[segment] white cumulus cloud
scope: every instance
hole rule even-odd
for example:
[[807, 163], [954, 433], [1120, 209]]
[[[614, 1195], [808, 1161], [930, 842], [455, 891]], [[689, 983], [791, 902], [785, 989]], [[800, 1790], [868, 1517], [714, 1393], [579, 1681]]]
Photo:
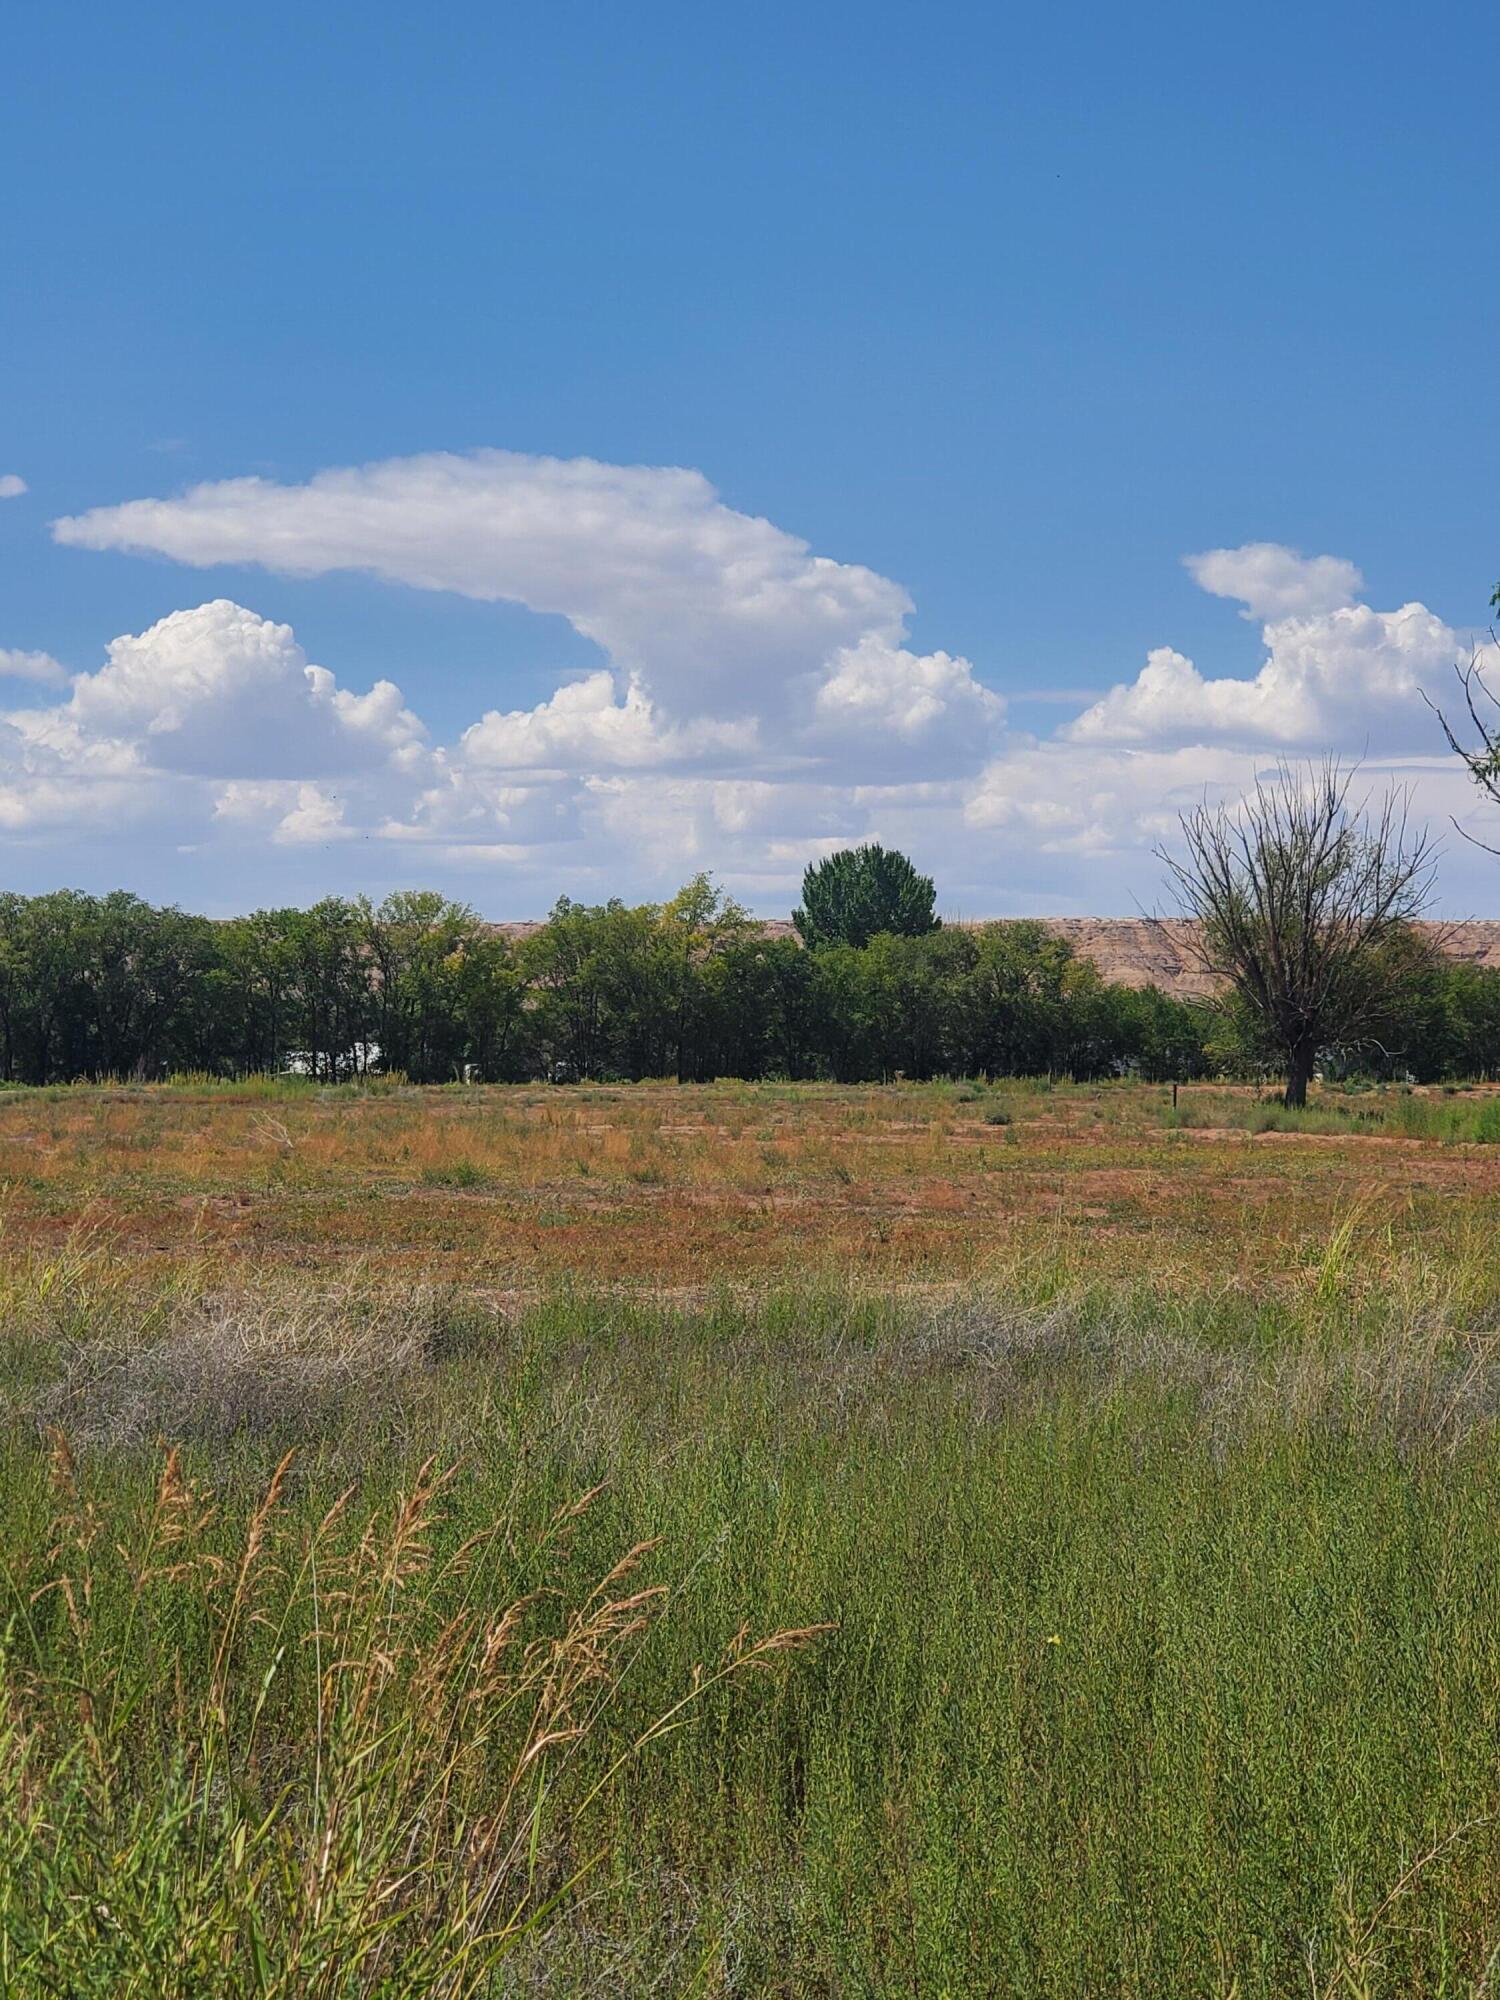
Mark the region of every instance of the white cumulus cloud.
[[613, 674], [602, 670], [560, 687], [549, 699], [529, 710], [491, 711], [464, 733], [460, 749], [466, 760], [483, 767], [518, 770], [554, 768], [560, 770], [638, 768], [753, 753], [758, 739], [755, 717], [726, 721], [704, 718], [682, 724], [663, 724], [641, 683], [631, 679], [621, 700]]
[[[1044, 741], [1013, 741], [988, 763], [964, 801], [964, 824], [999, 856], [1028, 845], [1034, 857], [1060, 856], [1076, 880], [1119, 904], [1119, 885], [1149, 904], [1155, 889], [1150, 850], [1177, 837], [1179, 813], [1203, 799], [1239, 798], [1276, 759], [1334, 755], [1363, 763], [1370, 786], [1410, 785], [1418, 814], [1473, 820], [1476, 802], [1455, 759], [1446, 754], [1429, 702], [1450, 698], [1454, 663], [1471, 655], [1471, 638], [1418, 602], [1386, 612], [1347, 598], [1363, 584], [1355, 565], [1333, 557], [1307, 559], [1273, 545], [1254, 544], [1188, 560], [1212, 594], [1234, 597], [1263, 616], [1264, 661], [1253, 677], [1213, 676], [1171, 646], [1154, 648], [1134, 680], [1121, 683]], [[1463, 851], [1449, 861], [1450, 880], [1473, 870]], [[1500, 673], [1500, 657], [1488, 646], [1480, 657]]]
[[68, 678], [66, 670], [56, 659], [44, 651], [24, 650], [0, 648], [0, 678], [27, 681], [49, 686], [61, 686]]
[[[1135, 681], [1119, 684], [1061, 731], [1073, 743], [1108, 745], [1235, 745], [1248, 749], [1317, 753], [1332, 748], [1357, 752], [1400, 751], [1430, 740], [1432, 719], [1423, 697], [1441, 688], [1456, 659], [1469, 650], [1464, 636], [1418, 602], [1384, 613], [1359, 602], [1279, 615], [1264, 624], [1265, 661], [1251, 679], [1206, 676], [1183, 654], [1167, 646], [1152, 650]], [[1216, 551], [1216, 594], [1228, 595], [1239, 555], [1250, 557], [1238, 579], [1240, 589], [1265, 602], [1268, 546], [1255, 544], [1250, 551]], [[1281, 550], [1290, 564], [1358, 572], [1330, 557], [1312, 564]], [[1288, 581], [1283, 597], [1296, 594]]]
[[922, 746], [921, 769], [971, 766], [975, 752], [997, 734], [1004, 717], [1005, 702], [976, 679], [968, 662], [941, 652], [921, 656], [871, 635], [836, 654], [814, 700], [817, 723], [830, 740], [857, 747], [867, 762], [874, 744], [906, 762], [913, 747]]
[[391, 683], [381, 682], [361, 697], [340, 688], [327, 670], [309, 665], [289, 626], [272, 622], [226, 599], [170, 614], [140, 635], [125, 635], [111, 642], [105, 667], [76, 677], [70, 702], [48, 715], [47, 727], [75, 727], [87, 737], [133, 740], [157, 768], [206, 776], [264, 776], [349, 770], [384, 760], [420, 742], [424, 732]]
[[20, 475], [13, 473], [0, 474], [0, 500], [22, 497], [29, 490], [27, 483]]
[[73, 677], [67, 700], [9, 711], [0, 730], [0, 821], [17, 829], [70, 817], [79, 828], [125, 821], [155, 824], [178, 838], [185, 823], [214, 818], [218, 799], [230, 801], [222, 817], [243, 822], [250, 800], [270, 798], [277, 785], [292, 786], [274, 821], [282, 838], [328, 837], [329, 816], [317, 800], [297, 789], [337, 773], [402, 784], [431, 766], [423, 728], [388, 681], [361, 695], [339, 686], [331, 673], [309, 664], [290, 630], [227, 600], [215, 600], [111, 641], [103, 667]]
[[[357, 569], [402, 584], [516, 604], [564, 618], [602, 650], [614, 687], [595, 680], [581, 697], [564, 690], [537, 709], [530, 728], [515, 711], [481, 726], [476, 753], [529, 757], [549, 743], [562, 759], [641, 764], [695, 759], [758, 734], [775, 754], [807, 747], [832, 715], [850, 726], [894, 729], [911, 749], [998, 719], [999, 704], [979, 686], [968, 663], [939, 653], [924, 660], [901, 647], [912, 603], [902, 586], [865, 567], [815, 555], [800, 537], [726, 505], [701, 473], [678, 468], [628, 467], [491, 450], [466, 455], [434, 454], [324, 472], [296, 487], [249, 477], [199, 486], [174, 499], [140, 499], [54, 522], [55, 539], [70, 546], [148, 551], [194, 565], [251, 563], [298, 576]], [[742, 725], [726, 738], [719, 724]]]
[[1308, 558], [1283, 545], [1263, 541], [1187, 555], [1183, 563], [1200, 587], [1211, 594], [1239, 601], [1245, 606], [1242, 615], [1255, 621], [1327, 612], [1353, 605], [1364, 583], [1363, 575], [1351, 561], [1328, 555]]
[[212, 809], [216, 820], [263, 834], [279, 845], [304, 845], [349, 837], [354, 830], [345, 824], [343, 801], [316, 783], [277, 780], [267, 781], [232, 780], [217, 793]]
[[628, 467], [491, 450], [464, 456], [440, 453], [320, 473], [300, 487], [250, 477], [200, 486], [175, 499], [142, 499], [57, 521], [53, 535], [68, 546], [152, 551], [192, 565], [253, 563], [297, 576], [358, 569], [401, 583], [560, 614], [596, 643], [617, 668], [642, 676], [654, 698], [674, 714], [752, 708], [769, 675], [780, 679], [818, 669], [836, 650], [872, 632], [899, 637], [911, 607], [905, 590], [868, 569], [813, 555], [803, 540], [724, 505], [702, 473], [678, 468]]
[[[1278, 754], [1367, 756], [1372, 776], [1419, 777], [1429, 810], [1463, 810], [1468, 796], [1422, 696], [1441, 692], [1466, 638], [1420, 602], [1375, 610], [1353, 562], [1258, 542], [1185, 558], [1196, 581], [1261, 623], [1264, 655], [1254, 675], [1217, 674], [1163, 643], [1140, 668], [1040, 740], [1005, 732], [1005, 703], [959, 655], [910, 643], [908, 593], [872, 569], [816, 555], [798, 536], [726, 505], [699, 472], [484, 452], [432, 455], [322, 473], [298, 486], [245, 478], [94, 510], [53, 524], [67, 546], [144, 550], [192, 565], [242, 563], [305, 576], [342, 569], [562, 616], [601, 650], [600, 664], [527, 708], [496, 701], [446, 742], [434, 742], [392, 681], [358, 689], [358, 663], [311, 664], [289, 628], [221, 598], [114, 641], [96, 672], [35, 669], [36, 704], [0, 715], [0, 828], [39, 837], [124, 827], [212, 855], [217, 843], [294, 863], [300, 849], [337, 845], [348, 868], [458, 871], [499, 876], [477, 899], [495, 914], [518, 915], [556, 892], [645, 894], [706, 866], [764, 907], [786, 907], [805, 859], [870, 836], [906, 847], [963, 911], [1118, 909], [1153, 897], [1160, 873], [1149, 852], [1201, 795], [1237, 797]], [[1069, 662], [1057, 681], [1076, 691], [1101, 678], [1095, 660]], [[49, 679], [67, 690], [44, 706]]]

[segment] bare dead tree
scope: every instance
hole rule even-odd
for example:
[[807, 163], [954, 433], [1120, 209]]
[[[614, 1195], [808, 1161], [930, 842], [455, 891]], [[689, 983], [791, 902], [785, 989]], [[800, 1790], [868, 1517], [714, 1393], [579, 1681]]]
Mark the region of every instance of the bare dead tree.
[[1203, 806], [1181, 816], [1185, 855], [1156, 850], [1167, 868], [1180, 913], [1193, 921], [1189, 945], [1204, 969], [1233, 989], [1285, 1063], [1287, 1106], [1303, 1106], [1320, 1049], [1369, 1038], [1390, 1015], [1390, 957], [1430, 898], [1436, 851], [1427, 830], [1410, 827], [1408, 795], [1397, 787], [1375, 802], [1350, 798], [1355, 771], [1330, 760], [1300, 769], [1284, 764], [1235, 805]]
[[[1481, 648], [1475, 647], [1468, 662], [1454, 665], [1475, 742], [1463, 741], [1446, 713], [1424, 694], [1437, 717], [1449, 745], [1467, 769], [1477, 786], [1495, 803], [1500, 805], [1500, 702], [1484, 678]], [[1452, 823], [1467, 840], [1493, 854], [1500, 851], [1472, 834], [1455, 819]], [[1496, 588], [1495, 602], [1500, 605], [1500, 588]]]

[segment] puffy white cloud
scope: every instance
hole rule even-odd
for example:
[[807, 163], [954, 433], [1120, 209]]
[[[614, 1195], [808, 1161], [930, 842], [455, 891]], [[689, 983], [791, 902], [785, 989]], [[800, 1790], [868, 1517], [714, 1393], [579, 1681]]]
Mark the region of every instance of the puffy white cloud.
[[814, 700], [817, 723], [826, 736], [848, 748], [852, 739], [867, 761], [871, 744], [881, 744], [903, 761], [918, 747], [922, 769], [940, 764], [972, 768], [975, 755], [997, 733], [1006, 711], [1003, 700], [976, 680], [969, 662], [940, 651], [923, 657], [867, 634], [859, 643], [836, 654]]
[[490, 711], [462, 735], [461, 754], [477, 766], [516, 770], [556, 768], [560, 770], [638, 768], [754, 753], [758, 736], [756, 717], [719, 722], [707, 717], [683, 724], [663, 724], [640, 681], [631, 680], [619, 700], [614, 676], [604, 669], [560, 687], [549, 699], [530, 710]]
[[1308, 558], [1281, 544], [1258, 542], [1186, 556], [1183, 563], [1198, 584], [1211, 594], [1242, 602], [1246, 619], [1263, 620], [1327, 612], [1353, 605], [1363, 585], [1363, 575], [1351, 561], [1327, 555]]
[[353, 568], [413, 586], [520, 604], [565, 617], [672, 715], [762, 711], [768, 687], [821, 668], [834, 652], [872, 632], [898, 638], [911, 607], [905, 590], [869, 569], [813, 555], [805, 542], [765, 521], [727, 508], [700, 472], [675, 468], [627, 467], [490, 450], [463, 456], [440, 453], [321, 473], [300, 487], [247, 478], [198, 486], [176, 500], [142, 499], [56, 521], [55, 538], [71, 546], [151, 551], [190, 564], [254, 563], [297, 576]]
[[910, 752], [967, 742], [991, 732], [1002, 710], [965, 662], [940, 653], [920, 658], [901, 647], [911, 603], [903, 587], [867, 568], [815, 555], [800, 537], [726, 506], [700, 472], [484, 451], [468, 455], [434, 454], [321, 473], [300, 487], [247, 478], [199, 486], [176, 499], [134, 501], [54, 522], [55, 538], [71, 546], [152, 551], [190, 564], [253, 563], [300, 576], [354, 568], [412, 586], [512, 602], [565, 618], [605, 653], [610, 680], [596, 674], [528, 712], [497, 712], [475, 727], [467, 753], [492, 763], [550, 762], [635, 768], [746, 753], [757, 739], [771, 756], [829, 754], [841, 730], [895, 738]]
[[[1052, 740], [1012, 747], [991, 761], [967, 798], [947, 846], [939, 850], [947, 879], [961, 866], [967, 881], [944, 890], [951, 904], [973, 915], [1026, 908], [1041, 914], [1127, 914], [1161, 907], [1166, 888], [1156, 850], [1180, 845], [1179, 815], [1207, 800], [1231, 804], [1276, 770], [1275, 756], [1195, 745], [1173, 750], [1083, 748]], [[1430, 824], [1443, 851], [1438, 885], [1443, 907], [1453, 914], [1483, 913], [1496, 905], [1494, 860], [1452, 832], [1450, 817], [1483, 839], [1494, 839], [1493, 810], [1484, 807], [1452, 755], [1424, 750], [1419, 754], [1365, 759], [1359, 770], [1355, 794], [1379, 795], [1390, 786], [1408, 788], [1415, 820]]]
[[[1154, 649], [1135, 681], [1118, 685], [1061, 731], [1073, 743], [1106, 745], [1221, 744], [1296, 752], [1400, 750], [1431, 736], [1431, 717], [1422, 697], [1439, 688], [1456, 660], [1469, 651], [1465, 637], [1417, 602], [1381, 613], [1361, 603], [1279, 618], [1264, 625], [1265, 661], [1252, 679], [1204, 677], [1189, 658], [1169, 647]], [[1254, 577], [1244, 579], [1246, 589], [1258, 588]]]
[[[996, 849], [1086, 859], [1097, 897], [1110, 897], [1109, 882], [1131, 882], [1133, 895], [1149, 902], [1153, 883], [1150, 849], [1177, 836], [1179, 813], [1204, 798], [1237, 799], [1276, 758], [1333, 754], [1362, 761], [1372, 790], [1393, 782], [1412, 786], [1416, 811], [1438, 821], [1475, 819], [1475, 798], [1455, 759], [1443, 753], [1440, 729], [1426, 699], [1444, 700], [1455, 661], [1469, 658], [1472, 639], [1417, 602], [1386, 613], [1344, 600], [1362, 581], [1353, 565], [1328, 556], [1309, 561], [1271, 545], [1257, 544], [1189, 560], [1204, 587], [1272, 615], [1264, 627], [1265, 659], [1250, 679], [1208, 676], [1170, 646], [1154, 649], [1135, 681], [1121, 684], [1044, 742], [1013, 742], [988, 764], [964, 803], [964, 823]], [[1473, 875], [1473, 862], [1460, 844], [1446, 867], [1449, 881]], [[1500, 676], [1500, 654], [1485, 645], [1480, 660]]]
[[1168, 750], [1074, 750], [1055, 740], [1015, 747], [988, 765], [964, 801], [963, 822], [972, 829], [1013, 833], [1049, 851], [1088, 854], [1148, 846], [1175, 830], [1178, 813], [1204, 799], [1239, 796], [1253, 781], [1257, 763], [1242, 753], [1194, 746]]
[[22, 497], [29, 489], [27, 483], [20, 475], [13, 473], [0, 474], [0, 500]]
[[1419, 603], [1383, 613], [1356, 599], [1362, 580], [1352, 563], [1260, 543], [1187, 558], [1196, 580], [1264, 622], [1264, 662], [1251, 678], [1209, 675], [1169, 645], [1043, 741], [1004, 734], [1005, 704], [961, 657], [906, 644], [907, 593], [871, 570], [818, 557], [796, 536], [725, 506], [699, 473], [488, 453], [432, 456], [319, 475], [300, 487], [240, 479], [57, 522], [57, 539], [76, 546], [148, 549], [188, 563], [248, 562], [305, 575], [341, 568], [562, 615], [604, 651], [603, 663], [527, 709], [496, 704], [446, 745], [433, 745], [390, 681], [356, 693], [306, 659], [289, 629], [221, 599], [114, 642], [100, 671], [76, 677], [65, 700], [0, 718], [0, 827], [140, 821], [174, 836], [281, 851], [340, 842], [348, 855], [409, 850], [412, 868], [503, 869], [507, 879], [479, 899], [501, 915], [557, 892], [641, 893], [705, 865], [765, 907], [785, 906], [806, 859], [861, 837], [905, 845], [970, 914], [1017, 908], [1104, 909], [1152, 899], [1159, 875], [1148, 850], [1174, 834], [1178, 812], [1204, 795], [1235, 797], [1276, 754], [1369, 753], [1373, 771], [1422, 776], [1425, 803], [1462, 810], [1467, 797], [1423, 703], [1465, 649], [1462, 636]]
[[219, 787], [214, 796], [212, 809], [215, 817], [226, 822], [266, 830], [277, 822], [296, 804], [299, 787], [296, 781], [233, 779]]
[[343, 824], [344, 815], [342, 803], [315, 784], [299, 785], [296, 803], [278, 824], [272, 837], [286, 844], [306, 844], [347, 837], [352, 830]]
[[432, 762], [421, 725], [386, 681], [361, 695], [340, 687], [328, 671], [308, 664], [291, 631], [224, 599], [169, 615], [144, 632], [115, 639], [100, 670], [74, 676], [67, 700], [9, 711], [0, 734], [0, 821], [16, 829], [70, 819], [80, 829], [119, 820], [154, 824], [173, 837], [202, 820], [262, 825], [284, 840], [332, 837], [335, 820], [316, 781], [344, 774], [376, 787], [427, 776]]
[[315, 783], [279, 780], [264, 781], [232, 780], [218, 791], [212, 808], [216, 820], [261, 833], [280, 845], [312, 844], [350, 837], [354, 830], [345, 824], [343, 800]]
[[[1205, 801], [1232, 803], [1277, 768], [1273, 757], [1195, 745], [1163, 750], [1076, 748], [1050, 740], [1012, 749], [990, 763], [965, 800], [962, 820], [973, 833], [994, 837], [997, 852], [1071, 857], [1089, 868], [1070, 870], [1075, 907], [1088, 908], [1090, 884], [1111, 879], [1094, 871], [1099, 862], [1119, 863], [1115, 876], [1133, 902], [1150, 905], [1159, 884], [1159, 873], [1148, 865], [1151, 849], [1176, 842], [1180, 814]], [[1445, 829], [1449, 815], [1461, 821], [1474, 817], [1473, 789], [1452, 756], [1427, 752], [1399, 757], [1372, 758], [1361, 762], [1356, 792], [1380, 793], [1392, 784], [1410, 789], [1418, 813]]]
[[143, 633], [114, 639], [104, 668], [75, 678], [71, 699], [53, 717], [90, 737], [135, 740], [158, 769], [214, 777], [313, 775], [367, 768], [420, 745], [424, 732], [391, 683], [379, 682], [363, 697], [339, 688], [329, 671], [309, 665], [289, 626], [272, 622], [228, 600], [221, 599], [167, 616]]
[[18, 711], [0, 718], [0, 827], [10, 834], [33, 833], [66, 836], [103, 828], [121, 834], [136, 826], [165, 822], [164, 801], [144, 783], [141, 762], [132, 744], [90, 740], [55, 711]]
[[66, 682], [68, 676], [65, 668], [47, 652], [0, 648], [0, 678], [27, 681], [43, 685], [59, 686]]
[[448, 849], [464, 843], [490, 847], [501, 834], [508, 845], [547, 848], [579, 839], [587, 782], [565, 771], [530, 771], [518, 782], [513, 774], [486, 770], [466, 762], [461, 756], [441, 752], [434, 758], [432, 783], [395, 801], [375, 828], [381, 838], [414, 843], [438, 843]]

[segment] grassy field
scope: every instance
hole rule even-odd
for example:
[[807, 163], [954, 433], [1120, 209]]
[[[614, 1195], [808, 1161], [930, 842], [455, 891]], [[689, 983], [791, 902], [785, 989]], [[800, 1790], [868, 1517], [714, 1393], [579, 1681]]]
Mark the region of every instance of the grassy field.
[[1327, 1091], [1299, 1118], [1237, 1090], [1015, 1085], [339, 1091], [271, 1083], [0, 1095], [0, 1590], [0, 1996], [529, 1994], [1481, 1996], [1500, 1984], [1500, 1129], [1494, 1094]]
[[1417, 1240], [1500, 1187], [1500, 1091], [1340, 1091], [1293, 1115], [1248, 1089], [1184, 1088], [1174, 1109], [1170, 1089], [1139, 1086], [937, 1085], [887, 1088], [753, 1085], [359, 1090], [273, 1081], [242, 1086], [0, 1092], [0, 1184], [8, 1243], [49, 1252], [84, 1228], [98, 1232], [114, 1260], [147, 1270], [200, 1258], [221, 1271], [287, 1266], [328, 1275], [367, 1261], [394, 1276], [524, 1297], [559, 1280], [672, 1290], [824, 1274], [921, 1283], [968, 1280], [1064, 1232], [1082, 1232], [1091, 1271], [1121, 1276], [1263, 1276], [1315, 1256], [1356, 1193], [1382, 1188]]

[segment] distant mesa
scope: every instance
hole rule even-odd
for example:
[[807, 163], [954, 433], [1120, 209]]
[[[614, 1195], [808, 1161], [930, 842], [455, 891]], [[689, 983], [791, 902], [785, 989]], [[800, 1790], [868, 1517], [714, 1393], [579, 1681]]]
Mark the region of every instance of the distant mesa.
[[[1043, 920], [1048, 930], [1071, 943], [1077, 957], [1091, 959], [1105, 980], [1131, 987], [1154, 985], [1176, 998], [1204, 997], [1215, 990], [1215, 981], [1201, 969], [1191, 945], [1196, 925], [1189, 920], [1057, 918]], [[1500, 970], [1500, 920], [1473, 920], [1450, 923], [1420, 922], [1413, 928], [1432, 939], [1445, 956]]]

